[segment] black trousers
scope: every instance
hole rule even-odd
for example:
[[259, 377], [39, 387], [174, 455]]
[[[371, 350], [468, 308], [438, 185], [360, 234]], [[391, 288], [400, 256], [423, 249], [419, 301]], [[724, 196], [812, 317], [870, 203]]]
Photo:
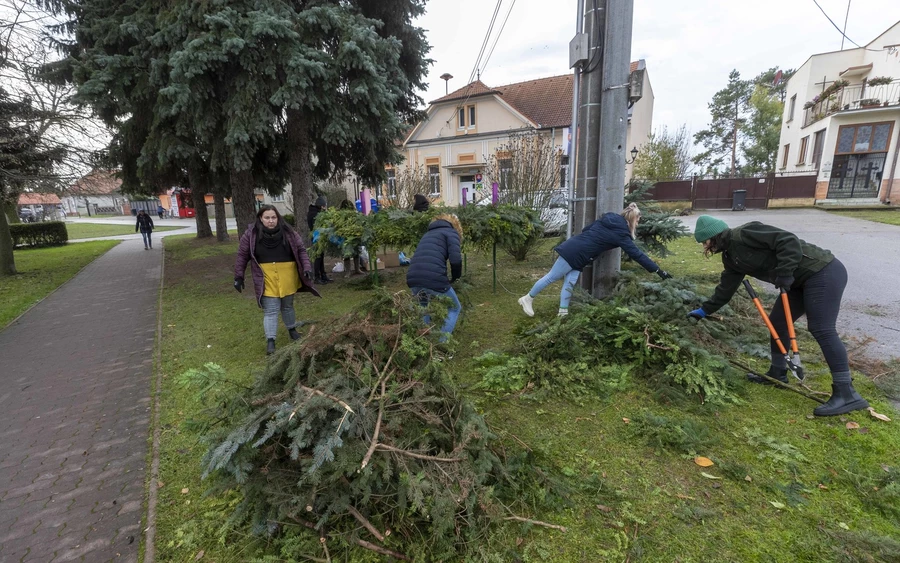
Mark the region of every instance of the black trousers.
[[314, 278], [318, 279], [322, 279], [326, 277], [324, 255], [321, 255], [314, 260]]
[[[847, 284], [848, 278], [846, 268], [836, 257], [832, 262], [808, 279], [801, 287], [792, 289], [787, 293], [792, 316], [795, 321], [805, 314], [807, 318], [808, 329], [817, 342], [832, 373], [850, 372], [847, 351], [836, 330], [836, 324], [843, 292]], [[770, 318], [786, 349], [789, 349], [790, 343], [782, 302], [779, 297], [772, 309]], [[770, 339], [772, 365], [778, 368], [786, 368], [786, 361], [777, 346], [774, 339]]]

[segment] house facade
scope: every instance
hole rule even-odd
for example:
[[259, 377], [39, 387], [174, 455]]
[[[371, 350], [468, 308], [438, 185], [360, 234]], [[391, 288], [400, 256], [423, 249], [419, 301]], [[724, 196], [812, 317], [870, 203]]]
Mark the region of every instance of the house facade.
[[115, 177], [115, 171], [103, 170], [94, 170], [75, 182], [66, 190], [62, 199], [62, 206], [66, 214], [84, 217], [107, 214], [126, 214], [130, 211], [125, 210], [127, 199], [120, 191], [122, 181]]
[[[559, 152], [561, 185], [547, 188], [565, 187], [570, 153], [573, 76], [569, 74], [492, 87], [477, 80], [430, 103], [426, 111], [426, 118], [415, 126], [401, 146], [405, 161], [400, 166], [423, 166], [427, 171], [430, 182], [430, 199], [452, 206], [461, 204], [464, 192], [470, 196], [477, 191], [483, 196], [485, 188], [489, 191], [491, 183], [501, 179], [487, 178], [484, 173], [490, 159], [510, 138], [510, 134], [533, 131], [546, 135]], [[652, 128], [653, 96], [648, 74], [644, 71], [643, 98], [630, 108], [627, 147], [640, 146], [647, 140]], [[646, 69], [645, 61], [631, 63], [631, 70]], [[391, 189], [387, 185], [382, 193], [389, 195]], [[630, 180], [630, 165], [625, 172]]]
[[900, 150], [900, 21], [863, 47], [813, 55], [791, 77], [786, 88], [784, 117], [781, 130], [777, 169], [779, 173], [816, 174], [816, 203], [887, 203], [895, 205], [900, 201], [900, 166], [897, 161]]

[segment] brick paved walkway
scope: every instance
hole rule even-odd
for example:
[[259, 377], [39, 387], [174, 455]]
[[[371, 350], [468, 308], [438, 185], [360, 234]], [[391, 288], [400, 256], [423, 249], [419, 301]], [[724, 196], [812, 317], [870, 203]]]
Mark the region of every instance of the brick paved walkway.
[[124, 561], [137, 562], [141, 537], [151, 401], [151, 380], [162, 250], [145, 251], [140, 241], [125, 241], [98, 259], [60, 289], [0, 333], [0, 562]]

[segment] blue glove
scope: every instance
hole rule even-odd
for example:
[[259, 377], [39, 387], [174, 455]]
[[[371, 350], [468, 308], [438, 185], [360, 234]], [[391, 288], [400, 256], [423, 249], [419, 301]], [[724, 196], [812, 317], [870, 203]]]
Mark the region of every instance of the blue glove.
[[701, 307], [690, 312], [688, 316], [695, 319], [700, 320], [706, 317], [707, 316], [705, 312]]

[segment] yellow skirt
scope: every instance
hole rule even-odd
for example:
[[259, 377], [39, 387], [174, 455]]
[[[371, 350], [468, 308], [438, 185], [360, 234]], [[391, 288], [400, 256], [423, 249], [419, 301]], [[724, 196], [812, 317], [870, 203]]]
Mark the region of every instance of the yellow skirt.
[[302, 284], [297, 268], [296, 262], [284, 262], [260, 263], [264, 276], [264, 289], [263, 296], [281, 298], [296, 293]]

